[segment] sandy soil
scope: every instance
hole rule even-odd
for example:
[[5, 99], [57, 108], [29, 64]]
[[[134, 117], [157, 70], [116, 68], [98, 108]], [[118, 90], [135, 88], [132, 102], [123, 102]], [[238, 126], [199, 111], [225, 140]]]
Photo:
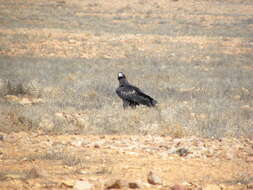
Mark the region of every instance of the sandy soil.
[[[36, 104], [57, 105], [64, 101], [64, 109], [71, 109], [80, 105], [74, 96], [72, 103], [55, 98], [63, 96], [60, 90], [61, 81], [68, 80], [73, 83], [63, 89], [68, 89], [85, 74], [89, 78], [99, 72], [115, 73], [119, 70], [131, 67], [133, 75], [142, 71], [148, 81], [160, 91], [151, 89], [154, 95], [164, 94], [160, 97], [165, 103], [161, 105], [161, 109], [165, 109], [169, 106], [176, 110], [176, 105], [192, 107], [184, 98], [189, 95], [187, 90], [200, 92], [202, 89], [184, 85], [186, 80], [195, 85], [199, 80], [186, 74], [185, 69], [212, 79], [219, 78], [223, 73], [243, 79], [230, 86], [235, 94], [227, 96], [236, 110], [243, 109], [239, 113], [224, 112], [224, 120], [230, 119], [246, 127], [248, 131], [252, 131], [253, 97], [251, 82], [253, 67], [252, 63], [253, 47], [253, 2], [249, 0], [217, 0], [213, 1], [195, 0], [136, 0], [122, 1], [78, 0], [68, 1], [60, 0], [52, 1], [36, 0], [8, 1], [0, 0], [0, 55], [1, 79], [19, 76], [30, 78], [40, 75], [47, 87], [44, 93], [51, 98], [49, 102], [45, 97], [30, 99], [21, 97], [22, 101], [14, 94], [0, 97], [0, 104], [28, 110], [43, 109]], [[8, 113], [8, 121], [2, 122], [0, 130], [0, 189], [110, 189], [118, 180], [122, 181], [115, 186], [121, 189], [134, 188], [128, 183], [136, 183], [139, 189], [212, 190], [253, 190], [253, 138], [205, 138], [190, 136], [179, 138], [161, 135], [80, 135], [78, 131], [62, 135], [50, 135], [43, 130], [31, 130], [31, 121]], [[83, 92], [83, 96], [91, 102], [103, 93], [106, 97], [101, 101], [118, 113], [122, 106], [114, 101], [116, 97], [107, 89], [98, 86], [96, 90]], [[85, 104], [89, 117], [97, 117], [103, 120], [109, 114], [105, 108], [101, 114], [101, 103]], [[169, 102], [167, 87], [168, 81], [176, 88], [180, 86], [181, 90], [177, 91], [180, 97], [174, 97], [178, 103]], [[204, 123], [209, 113], [205, 114], [197, 111], [189, 114], [180, 125], [188, 122], [187, 118]], [[101, 77], [111, 87], [116, 87], [115, 76], [105, 75]], [[153, 172], [159, 184], [153, 184], [147, 181], [149, 171]], [[53, 65], [74, 63], [66, 68], [71, 72], [66, 74], [64, 69]], [[81, 180], [87, 182], [91, 187], [77, 186]], [[36, 67], [29, 70], [25, 66], [36, 62]], [[174, 71], [169, 63], [176, 65], [177, 73], [173, 75]], [[92, 81], [86, 81], [88, 88], [96, 83]], [[42, 127], [52, 129], [46, 121]], [[60, 75], [51, 74], [54, 68]], [[136, 122], [141, 123], [142, 117], [138, 116]], [[59, 81], [56, 85], [45, 81]], [[30, 117], [39, 116], [31, 111]], [[144, 84], [140, 78], [136, 84]], [[26, 131], [24, 132], [11, 132], [15, 125], [15, 131]], [[162, 61], [161, 65], [152, 60]], [[49, 73], [50, 77], [44, 77], [45, 73]], [[97, 123], [93, 122], [94, 126], [101, 127]], [[144, 115], [145, 109], [138, 114]], [[160, 74], [154, 75], [154, 71], [160, 72]], [[201, 98], [207, 94], [203, 91]], [[170, 113], [163, 112], [165, 117]], [[46, 69], [41, 72], [44, 64]], [[212, 92], [206, 96], [213, 96]], [[170, 71], [169, 77], [166, 69]], [[28, 73], [23, 74], [24, 69]], [[51, 99], [57, 99], [56, 103]]]
[[[117, 180], [121, 180], [126, 183], [135, 182], [143, 189], [167, 189], [176, 184], [180, 184], [192, 189], [204, 188], [208, 185], [212, 185], [219, 189], [247, 189], [252, 182], [253, 159], [252, 150], [253, 140], [228, 138], [218, 139], [206, 139], [194, 137], [180, 138], [176, 138], [156, 136], [90, 136], [71, 135], [57, 136], [49, 136], [44, 134], [19, 132], [6, 135], [2, 135], [4, 141], [0, 141], [1, 151], [1, 164], [0, 183], [2, 189], [38, 189], [53, 188], [51, 189], [73, 188], [78, 180], [88, 181], [96, 189], [103, 189], [107, 187], [108, 183], [112, 183]], [[163, 183], [159, 185], [148, 184], [147, 177], [151, 170]], [[120, 188], [127, 188], [123, 186]]]

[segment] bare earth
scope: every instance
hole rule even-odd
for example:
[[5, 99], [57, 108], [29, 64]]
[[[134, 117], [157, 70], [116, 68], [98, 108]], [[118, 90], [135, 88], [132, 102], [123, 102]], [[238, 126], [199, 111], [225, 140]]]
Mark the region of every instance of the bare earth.
[[[217, 189], [247, 189], [252, 182], [253, 160], [252, 149], [253, 141], [246, 139], [225, 139], [215, 140], [192, 137], [184, 138], [176, 138], [156, 136], [84, 136], [78, 135], [50, 136], [43, 134], [19, 132], [21, 133], [14, 133], [4, 136], [4, 141], [0, 141], [1, 151], [1, 189], [50, 189], [73, 188], [77, 180], [83, 180], [93, 184], [95, 189], [104, 189], [108, 183], [112, 183], [117, 180], [121, 180], [127, 183], [134, 182], [138, 184], [141, 189], [167, 189], [176, 184], [182, 184], [192, 189], [198, 189], [214, 183]], [[162, 185], [152, 185], [147, 182], [147, 176], [150, 171], [154, 172], [162, 181]], [[184, 148], [188, 151], [184, 154], [177, 151]]]
[[[203, 190], [253, 190], [253, 63], [253, 2], [249, 0], [127, 0], [94, 1], [86, 0], [12, 0], [8, 1], [0, 0], [0, 164], [0, 189], [123, 189], [136, 188], [140, 189]], [[142, 108], [123, 111], [121, 103], [114, 91], [117, 85], [116, 75], [118, 71], [124, 71], [136, 85], [141, 86], [159, 101], [159, 107], [153, 110]], [[152, 171], [154, 180], [148, 180], [148, 175]], [[19, 88], [20, 80], [25, 85]], [[12, 82], [8, 86], [5, 79]]]

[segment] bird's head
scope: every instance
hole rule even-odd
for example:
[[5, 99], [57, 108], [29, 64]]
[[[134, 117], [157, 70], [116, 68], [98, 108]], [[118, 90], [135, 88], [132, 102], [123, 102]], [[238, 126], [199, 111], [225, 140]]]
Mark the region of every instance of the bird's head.
[[123, 79], [127, 78], [126, 77], [123, 72], [119, 72], [118, 75], [118, 80]]

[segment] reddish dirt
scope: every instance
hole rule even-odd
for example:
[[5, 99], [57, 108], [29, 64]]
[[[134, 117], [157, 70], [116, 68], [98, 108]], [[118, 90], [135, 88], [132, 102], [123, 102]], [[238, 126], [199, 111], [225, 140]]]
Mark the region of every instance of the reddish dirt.
[[[66, 85], [61, 92], [59, 82], [64, 80], [77, 81], [86, 73], [87, 78], [91, 78], [100, 70], [106, 70], [105, 75], [130, 66], [141, 60], [135, 72], [139, 73], [138, 68], [146, 74], [147, 79], [153, 83], [163, 93], [161, 108], [165, 110], [164, 115], [174, 119], [172, 123], [165, 125], [177, 126], [177, 114], [171, 115], [169, 107], [176, 111], [177, 106], [188, 106], [187, 100], [173, 101], [168, 95], [168, 82], [178, 89], [178, 94], [193, 90], [201, 77], [193, 79], [187, 77], [202, 73], [205, 78], [210, 74], [210, 82], [214, 78], [221, 80], [234, 81], [234, 77], [223, 78], [223, 72], [228, 71], [232, 73], [238, 71], [236, 77], [245, 79], [230, 86], [236, 94], [230, 94], [224, 100], [234, 103], [239, 102], [235, 110], [243, 110], [237, 113], [226, 108], [223, 115], [218, 113], [225, 121], [230, 120], [243, 131], [252, 131], [252, 87], [249, 83], [251, 77], [247, 77], [253, 69], [252, 63], [253, 47], [252, 37], [253, 25], [253, 4], [251, 0], [217, 0], [213, 1], [203, 0], [167, 0], [93, 1], [36, 0], [10, 1], [0, 0], [0, 64], [5, 62], [5, 69], [0, 68], [1, 79], [9, 77], [16, 68], [15, 64], [27, 63], [31, 64], [35, 62], [40, 66], [44, 64], [46, 69], [41, 71], [35, 67], [29, 70], [30, 74], [17, 71], [13, 76], [30, 76], [37, 71], [44, 74], [53, 69], [52, 65], [71, 62], [76, 71], [63, 73], [60, 66], [56, 68], [57, 72], [47, 76], [41, 75], [42, 80], [51, 76], [45, 91], [51, 97], [51, 102], [60, 104], [62, 100], [57, 98], [63, 96]], [[77, 189], [76, 184], [80, 179], [93, 185], [93, 189], [106, 189], [110, 184], [120, 179], [126, 183], [136, 182], [141, 189], [167, 189], [176, 184], [183, 185], [192, 190], [253, 190], [253, 141], [249, 138], [213, 138], [190, 137], [175, 138], [167, 136], [115, 135], [80, 135], [77, 130], [77, 135], [50, 135], [44, 131], [52, 130], [46, 120], [43, 131], [30, 130], [29, 121], [8, 112], [8, 122], [1, 124], [0, 132], [0, 189]], [[36, 104], [46, 104], [46, 114], [53, 116], [58, 113], [47, 113], [51, 105], [46, 99], [21, 97], [12, 94], [0, 98], [0, 102], [11, 110], [11, 106], [27, 111]], [[94, 103], [100, 93], [109, 93], [106, 105], [116, 113], [119, 106], [111, 107], [119, 104], [107, 89], [98, 88], [89, 91], [85, 89], [83, 93], [85, 98]], [[182, 119], [180, 126], [184, 126], [190, 119], [202, 123], [212, 114], [190, 109], [187, 116]], [[107, 117], [108, 110], [104, 108], [101, 114], [100, 103], [96, 103], [90, 111], [88, 105], [86, 118], [95, 118], [100, 115], [100, 121]], [[159, 68], [160, 75], [151, 75], [156, 68], [155, 64], [147, 70], [146, 57], [156, 59], [165, 61]], [[162, 181], [161, 185], [148, 184], [147, 178], [150, 171]], [[130, 119], [137, 127], [147, 112], [144, 108], [135, 119]], [[89, 132], [94, 127], [104, 126], [109, 121], [105, 121], [87, 127]], [[64, 108], [79, 105], [74, 97], [74, 102], [67, 102]], [[171, 68], [176, 65], [184, 65], [176, 70], [170, 69], [170, 76], [164, 68]], [[206, 95], [205, 91], [199, 98], [216, 96], [211, 93]], [[111, 81], [104, 75], [102, 79], [111, 85]], [[128, 186], [121, 184], [120, 188], [127, 190]], [[62, 74], [59, 79], [53, 82], [58, 74]], [[8, 64], [14, 65], [13, 69], [8, 69]], [[16, 133], [12, 131], [15, 126], [15, 131], [29, 131]], [[189, 66], [192, 72], [186, 75]], [[19, 71], [26, 70], [25, 64]], [[189, 102], [194, 100], [190, 93]], [[193, 84], [183, 85], [192, 80]], [[82, 67], [76, 67], [81, 61]], [[118, 114], [110, 114], [117, 118]], [[72, 65], [65, 70], [71, 70]], [[244, 88], [243, 83], [249, 85]], [[7, 74], [1, 71], [8, 70]], [[221, 104], [218, 100], [215, 105]], [[79, 69], [84, 67], [87, 71]]]
[[[82, 179], [88, 181], [97, 189], [104, 188], [108, 182], [119, 179], [128, 182], [135, 182], [139, 184], [142, 189], [165, 189], [176, 184], [183, 184], [193, 189], [206, 186], [208, 184], [214, 184], [221, 189], [247, 189], [247, 187], [252, 181], [253, 162], [252, 161], [252, 140], [244, 139], [225, 139], [214, 140], [194, 137], [180, 138], [153, 136], [84, 136], [77, 135], [55, 136], [48, 136], [44, 134], [30, 133], [21, 132], [7, 135], [3, 134], [3, 141], [0, 141], [1, 153], [1, 164], [0, 183], [1, 189], [37, 189], [54, 188], [52, 189], [73, 188], [75, 181]], [[147, 175], [152, 170], [162, 181], [162, 185], [152, 185], [147, 183]], [[186, 154], [180, 155], [178, 150], [183, 148], [187, 150]]]

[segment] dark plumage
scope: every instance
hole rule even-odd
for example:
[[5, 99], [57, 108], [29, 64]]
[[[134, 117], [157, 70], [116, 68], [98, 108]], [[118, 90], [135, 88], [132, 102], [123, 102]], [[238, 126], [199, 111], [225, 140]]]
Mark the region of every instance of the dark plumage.
[[154, 107], [157, 103], [158, 102], [151, 97], [142, 92], [140, 89], [130, 84], [127, 80], [125, 75], [121, 72], [119, 73], [118, 74], [119, 86], [116, 90], [117, 95], [123, 100], [123, 107], [125, 108], [129, 106], [133, 108], [137, 106], [138, 105], [145, 105], [149, 107]]

